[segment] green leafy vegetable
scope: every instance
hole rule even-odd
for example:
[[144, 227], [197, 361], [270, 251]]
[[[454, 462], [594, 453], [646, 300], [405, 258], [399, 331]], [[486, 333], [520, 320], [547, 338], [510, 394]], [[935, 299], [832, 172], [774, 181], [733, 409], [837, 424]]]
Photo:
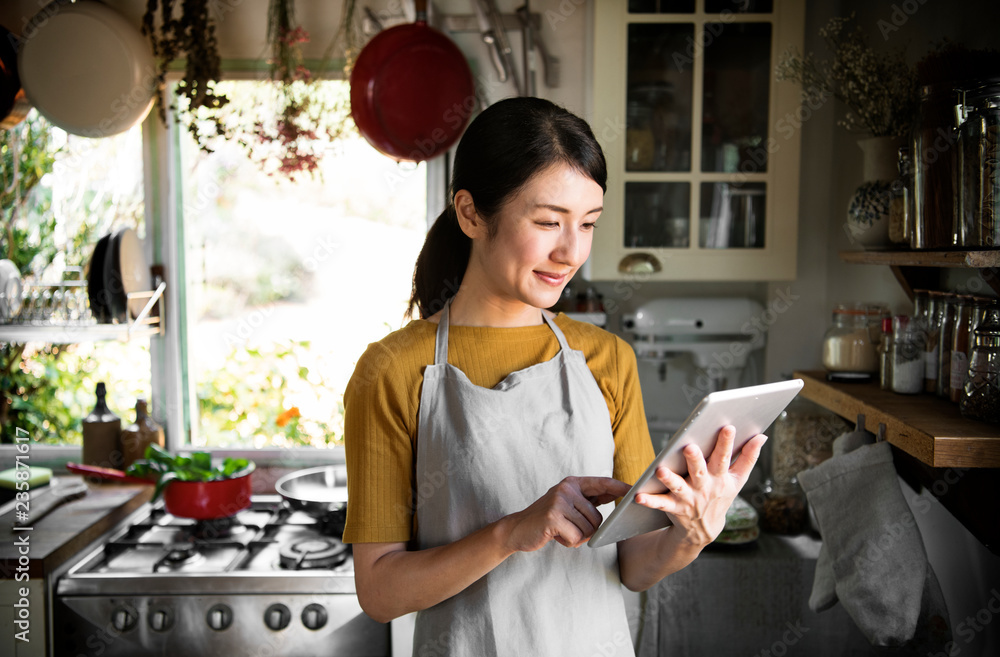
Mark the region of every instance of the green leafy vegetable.
[[239, 477], [254, 471], [255, 464], [247, 459], [227, 457], [220, 465], [213, 466], [210, 452], [196, 452], [185, 454], [173, 455], [156, 444], [150, 444], [144, 454], [145, 458], [134, 462], [127, 470], [127, 474], [141, 478], [157, 480], [153, 500], [157, 500], [170, 481], [188, 481], [207, 482]]

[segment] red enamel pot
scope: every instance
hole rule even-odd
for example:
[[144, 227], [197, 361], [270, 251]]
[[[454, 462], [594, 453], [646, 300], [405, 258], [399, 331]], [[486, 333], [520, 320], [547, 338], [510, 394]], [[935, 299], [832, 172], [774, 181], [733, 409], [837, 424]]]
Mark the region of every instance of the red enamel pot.
[[[252, 489], [251, 476], [255, 467], [252, 463], [235, 477], [211, 481], [172, 481], [166, 484], [163, 494], [165, 510], [174, 516], [199, 520], [210, 520], [229, 517], [250, 506]], [[67, 463], [67, 470], [77, 473], [102, 479], [127, 483], [137, 483], [153, 485], [155, 481], [130, 476], [118, 470], [74, 463]]]
[[356, 61], [350, 77], [352, 117], [363, 137], [376, 149], [395, 160], [419, 162], [433, 158], [449, 149], [462, 134], [476, 105], [474, 79], [465, 57], [452, 40], [426, 23], [426, 0], [417, 0], [417, 22], [387, 29], [374, 36], [365, 46]]

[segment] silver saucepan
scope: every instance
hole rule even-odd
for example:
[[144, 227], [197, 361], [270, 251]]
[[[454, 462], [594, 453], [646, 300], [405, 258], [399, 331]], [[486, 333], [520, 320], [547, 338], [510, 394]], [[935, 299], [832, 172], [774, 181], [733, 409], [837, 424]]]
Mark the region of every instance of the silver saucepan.
[[305, 513], [331, 525], [330, 530], [338, 535], [342, 535], [344, 522], [346, 518], [347, 498], [347, 471], [345, 465], [325, 465], [289, 473], [276, 482], [276, 490], [291, 509]]

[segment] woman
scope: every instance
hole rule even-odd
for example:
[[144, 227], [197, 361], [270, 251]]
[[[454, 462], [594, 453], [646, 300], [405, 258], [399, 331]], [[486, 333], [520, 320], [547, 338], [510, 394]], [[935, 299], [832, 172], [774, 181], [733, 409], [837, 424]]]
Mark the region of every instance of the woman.
[[418, 610], [413, 655], [633, 655], [619, 584], [639, 592], [688, 564], [723, 529], [726, 511], [746, 479], [765, 438], [755, 437], [730, 468], [733, 429], [724, 429], [708, 463], [697, 447], [686, 453], [690, 476], [683, 478], [663, 468], [658, 475], [670, 492], [636, 497], [638, 503], [667, 512], [674, 526], [599, 549], [582, 546], [602, 521], [596, 507], [625, 494], [654, 456], [645, 422], [634, 354], [626, 342], [600, 329], [547, 312], [589, 253], [605, 190], [606, 166], [602, 152], [586, 122], [545, 100], [517, 97], [494, 104], [473, 120], [456, 150], [451, 203], [430, 229], [416, 265], [411, 303], [422, 317], [370, 346], [360, 360], [345, 395], [345, 428], [350, 503], [344, 540], [353, 544], [357, 589], [362, 608], [381, 622]]

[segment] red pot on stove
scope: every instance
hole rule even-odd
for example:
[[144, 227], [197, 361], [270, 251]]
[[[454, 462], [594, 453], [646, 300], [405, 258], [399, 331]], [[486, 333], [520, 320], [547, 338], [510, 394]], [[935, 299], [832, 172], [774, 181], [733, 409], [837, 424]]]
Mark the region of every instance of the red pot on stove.
[[[171, 481], [166, 485], [163, 493], [164, 505], [167, 512], [175, 516], [199, 520], [211, 520], [232, 516], [250, 506], [251, 502], [252, 483], [251, 476], [256, 466], [252, 463], [237, 476], [213, 481]], [[119, 482], [138, 483], [153, 485], [155, 481], [132, 477], [119, 470], [72, 463], [67, 463], [67, 470], [81, 474]]]

